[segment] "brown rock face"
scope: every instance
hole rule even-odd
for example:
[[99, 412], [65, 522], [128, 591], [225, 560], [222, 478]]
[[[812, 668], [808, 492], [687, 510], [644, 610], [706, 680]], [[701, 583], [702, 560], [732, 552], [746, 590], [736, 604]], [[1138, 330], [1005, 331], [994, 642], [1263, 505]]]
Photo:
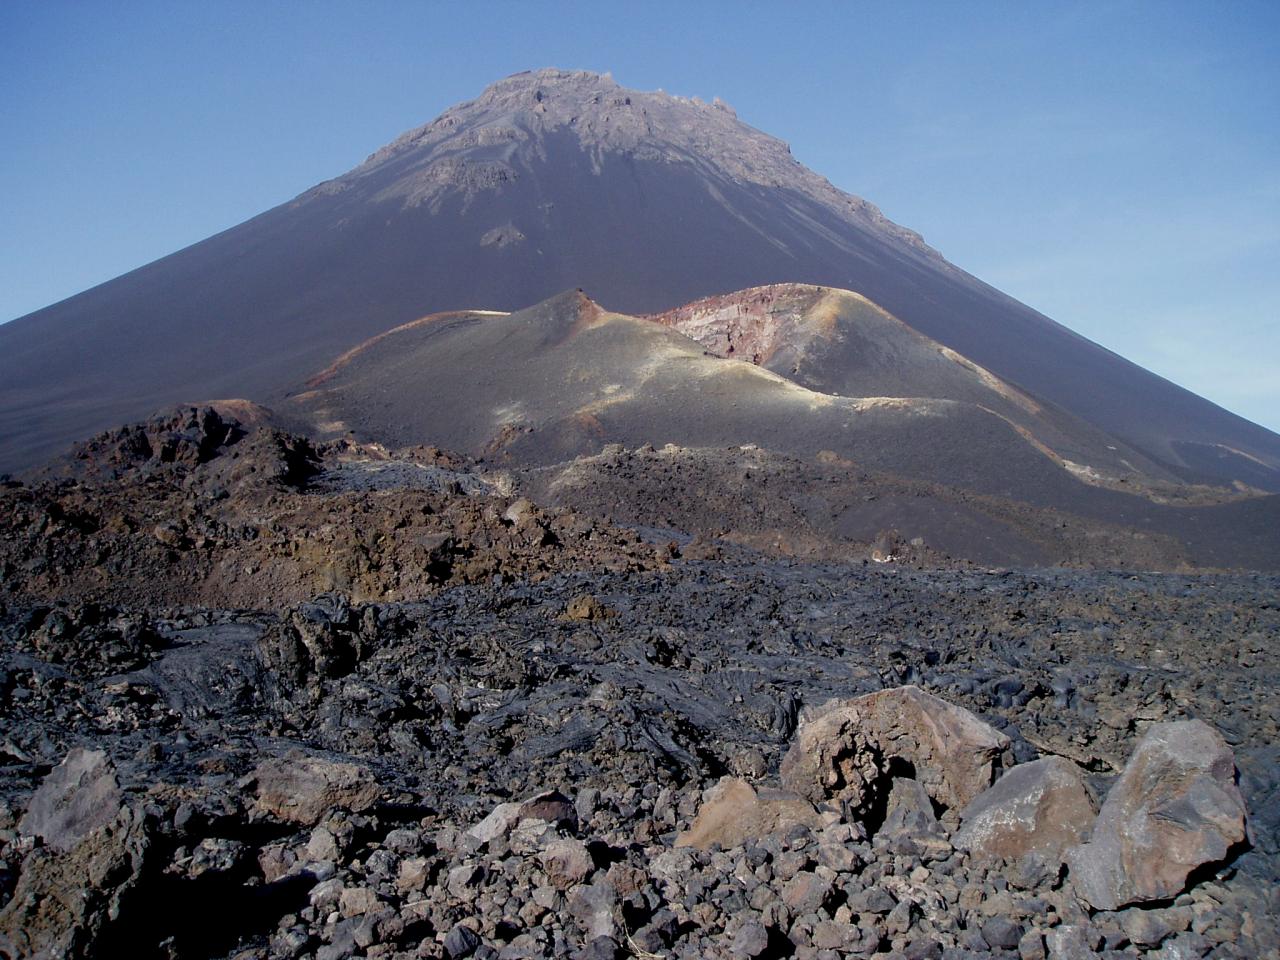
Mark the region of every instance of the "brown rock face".
[[1174, 897], [1184, 889], [1188, 875], [1199, 866], [1224, 860], [1229, 850], [1246, 838], [1246, 809], [1234, 781], [1235, 765], [1232, 751], [1215, 731], [1200, 720], [1153, 724], [1139, 743], [1121, 775], [1107, 795], [1089, 842], [1069, 849], [1066, 860], [1077, 894], [1096, 909], [1113, 910], [1126, 904]]
[[848, 802], [863, 810], [888, 788], [895, 767], [909, 766], [930, 797], [947, 808], [963, 808], [987, 788], [1009, 760], [1010, 740], [969, 712], [911, 686], [883, 690], [844, 702], [801, 726], [780, 767], [784, 786], [813, 801], [834, 797]]
[[566, 620], [591, 622], [606, 620], [616, 616], [615, 612], [606, 607], [595, 597], [585, 594], [574, 598], [567, 606], [564, 615]]
[[1096, 816], [1096, 810], [1075, 764], [1063, 758], [1052, 756], [1014, 767], [974, 800], [961, 814], [962, 827], [953, 840], [956, 847], [969, 850], [976, 857], [1014, 860], [1033, 852], [1049, 858], [1059, 859], [1066, 848], [1079, 843], [1087, 836]]
[[786, 361], [793, 362], [803, 356], [804, 346], [812, 339], [828, 336], [833, 332], [825, 317], [813, 314], [812, 308], [824, 295], [822, 288], [797, 284], [774, 284], [700, 300], [651, 317], [657, 322], [677, 330], [700, 343], [718, 356], [742, 360], [767, 367], [780, 351]]
[[789, 792], [767, 788], [757, 790], [744, 780], [725, 777], [710, 792], [689, 830], [678, 836], [675, 842], [676, 847], [689, 846], [705, 850], [716, 844], [725, 849], [741, 846], [750, 840], [800, 825], [816, 828], [822, 826], [819, 815], [810, 802]]
[[531, 819], [545, 821], [575, 832], [578, 827], [578, 819], [573, 803], [557, 790], [550, 790], [538, 794], [523, 803], [519, 811], [519, 820]]
[[283, 758], [271, 758], [259, 764], [255, 770], [257, 805], [259, 811], [282, 820], [313, 826], [331, 809], [338, 808], [354, 811], [366, 810], [377, 800], [380, 790], [370, 770], [353, 764], [334, 762], [294, 752]]

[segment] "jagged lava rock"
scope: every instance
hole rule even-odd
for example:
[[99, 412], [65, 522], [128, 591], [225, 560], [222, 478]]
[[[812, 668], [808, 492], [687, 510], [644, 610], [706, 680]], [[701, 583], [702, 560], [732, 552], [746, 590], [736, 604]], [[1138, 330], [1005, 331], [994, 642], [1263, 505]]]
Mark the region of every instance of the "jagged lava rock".
[[895, 759], [909, 765], [931, 799], [948, 808], [963, 808], [991, 784], [999, 770], [1011, 764], [1010, 740], [967, 710], [948, 703], [912, 685], [880, 691], [842, 702], [801, 725], [781, 767], [783, 785], [814, 802], [834, 796], [861, 808], [890, 786], [891, 765]]
[[1101, 938], [1089, 923], [1076, 923], [1062, 925], [1045, 932], [1045, 942], [1049, 960], [1090, 960], [1098, 955], [1096, 948], [1101, 945]]
[[551, 842], [539, 856], [544, 870], [553, 886], [560, 890], [566, 890], [584, 881], [594, 869], [591, 856], [584, 844], [575, 838], [565, 838]]
[[108, 925], [118, 916], [122, 897], [138, 883], [149, 842], [142, 813], [124, 805], [113, 766], [104, 753], [76, 748], [47, 777], [33, 797], [20, 829], [42, 838], [47, 846], [35, 848], [24, 860], [13, 896], [0, 912], [0, 957], [75, 957], [91, 955]]
[[592, 622], [606, 620], [617, 615], [606, 607], [597, 598], [585, 594], [574, 598], [567, 606], [564, 615], [565, 620]]
[[927, 852], [931, 859], [943, 858], [951, 853], [952, 845], [947, 840], [934, 812], [931, 800], [921, 784], [911, 778], [895, 777], [892, 782], [888, 798], [885, 820], [880, 828], [880, 834], [886, 837], [910, 838], [922, 852]]
[[500, 837], [505, 837], [519, 823], [522, 804], [518, 802], [505, 802], [499, 804], [482, 820], [467, 831], [467, 835], [482, 843], [489, 843]]
[[1096, 816], [1096, 809], [1076, 765], [1061, 757], [1052, 756], [1013, 767], [964, 809], [961, 815], [962, 826], [954, 838], [954, 845], [980, 858], [1016, 860], [1032, 852], [1059, 860], [1066, 849], [1085, 841]]
[[361, 811], [373, 805], [381, 793], [371, 771], [356, 764], [330, 761], [319, 757], [305, 755], [295, 751], [282, 758], [270, 758], [257, 765], [252, 775], [256, 785], [257, 808], [261, 812], [285, 821], [311, 825], [317, 824], [328, 810], [339, 808], [351, 811]]
[[521, 820], [541, 820], [575, 833], [578, 828], [578, 819], [576, 809], [571, 800], [555, 789], [539, 793], [524, 802], [521, 806], [519, 814]]
[[1170, 898], [1183, 891], [1188, 875], [1198, 867], [1223, 860], [1232, 848], [1246, 839], [1246, 808], [1234, 780], [1234, 755], [1221, 737], [1203, 721], [1191, 720], [1152, 725], [1138, 744], [1121, 775], [1107, 795], [1089, 841], [1067, 851], [1066, 860], [1077, 895], [1096, 909], [1113, 910], [1126, 904]]
[[818, 829], [822, 824], [821, 817], [811, 803], [793, 793], [771, 788], [755, 789], [743, 779], [725, 777], [711, 789], [689, 829], [678, 836], [674, 842], [677, 847], [687, 846], [705, 850], [715, 845], [728, 849], [741, 846], [749, 840], [756, 839], [800, 825]]
[[40, 838], [46, 846], [63, 853], [70, 850], [90, 833], [114, 820], [123, 802], [123, 798], [116, 776], [114, 766], [104, 751], [74, 748], [44, 780], [31, 799], [25, 815], [19, 825], [19, 832]]

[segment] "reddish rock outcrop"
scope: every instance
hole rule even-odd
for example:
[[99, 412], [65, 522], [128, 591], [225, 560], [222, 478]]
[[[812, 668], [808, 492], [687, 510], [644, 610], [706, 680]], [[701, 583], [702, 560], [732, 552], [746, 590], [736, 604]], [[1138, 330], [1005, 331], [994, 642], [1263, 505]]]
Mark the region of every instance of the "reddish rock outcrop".
[[772, 788], [755, 789], [744, 780], [726, 777], [711, 789], [690, 828], [676, 838], [675, 845], [707, 849], [714, 845], [727, 849], [741, 846], [746, 842], [799, 825], [815, 828], [821, 827], [821, 818], [810, 802], [792, 793]]

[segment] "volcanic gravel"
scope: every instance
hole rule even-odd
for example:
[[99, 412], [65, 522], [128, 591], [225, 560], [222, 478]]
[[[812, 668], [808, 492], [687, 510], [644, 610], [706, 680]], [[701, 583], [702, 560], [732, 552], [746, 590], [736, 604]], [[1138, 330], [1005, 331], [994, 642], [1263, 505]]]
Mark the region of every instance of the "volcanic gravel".
[[[29, 844], [15, 824], [37, 784], [75, 746], [92, 746], [110, 754], [126, 801], [142, 807], [149, 844], [140, 870], [90, 956], [128, 946], [133, 956], [815, 956], [1088, 956], [1095, 947], [1106, 955], [1261, 956], [1277, 942], [1277, 722], [1280, 692], [1272, 650], [1280, 628], [1276, 577], [917, 571], [896, 566], [688, 560], [641, 574], [588, 573], [447, 588], [419, 603], [353, 605], [333, 594], [274, 613], [216, 610], [132, 610], [92, 606], [21, 606], [5, 609], [0, 668], [0, 902], [9, 899]], [[1051, 751], [1077, 761], [1101, 796], [1148, 723], [1198, 716], [1232, 745], [1251, 818], [1253, 848], [1196, 879], [1190, 891], [1165, 904], [1089, 916], [1060, 876], [1025, 876], [1025, 864], [979, 865], [961, 851], [927, 855], [906, 839], [837, 822], [817, 833], [801, 828], [729, 851], [672, 848], [710, 786], [726, 773], [769, 784], [806, 708], [908, 682], [970, 709], [1010, 737], [1019, 763]], [[303, 756], [371, 771], [378, 802], [303, 824], [263, 810], [259, 763]], [[483, 842], [467, 832], [501, 804], [550, 792], [554, 813]]]

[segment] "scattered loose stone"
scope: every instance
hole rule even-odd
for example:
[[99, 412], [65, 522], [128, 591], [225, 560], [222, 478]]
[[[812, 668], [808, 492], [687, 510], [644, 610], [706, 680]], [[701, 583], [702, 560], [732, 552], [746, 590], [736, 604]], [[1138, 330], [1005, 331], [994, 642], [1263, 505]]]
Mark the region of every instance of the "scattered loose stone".
[[556, 790], [541, 793], [524, 802], [520, 808], [519, 815], [521, 820], [541, 820], [574, 832], [578, 825], [576, 808], [572, 801]]
[[498, 838], [507, 836], [520, 820], [522, 804], [518, 802], [505, 802], [498, 805], [480, 822], [467, 831], [468, 835], [484, 845]]
[[758, 957], [764, 954], [768, 947], [768, 931], [760, 922], [750, 921], [742, 925], [733, 939], [731, 951], [736, 957], [753, 958]]
[[1147, 947], [1155, 947], [1175, 931], [1164, 911], [1133, 908], [1124, 911], [1119, 914], [1120, 923], [1128, 939], [1138, 946]]
[[1065, 924], [1047, 931], [1045, 937], [1048, 960], [1091, 960], [1097, 956], [1097, 948], [1101, 943], [1101, 939], [1090, 924]]
[[980, 927], [981, 935], [988, 945], [995, 948], [1010, 950], [1017, 948], [1023, 936], [1024, 931], [1022, 926], [1006, 917], [997, 916], [986, 919]]
[[[1133, 744], [1129, 724], [1179, 715], [1217, 699], [1216, 717], [1236, 716], [1234, 737], [1247, 745], [1250, 778], [1241, 777], [1252, 805], [1273, 793], [1269, 752], [1251, 744], [1275, 729], [1265, 687], [1222, 653], [1215, 669], [1177, 670], [1176, 657], [1201, 656], [1198, 641], [1175, 643], [1181, 622], [1164, 625], [1168, 668], [1150, 669], [1116, 661], [1160, 628], [1148, 579], [1076, 572], [1036, 577], [958, 573], [950, 581], [903, 568], [872, 574], [873, 591], [847, 568], [675, 568], [632, 591], [620, 573], [453, 589], [411, 604], [319, 600], [304, 620], [297, 673], [275, 671], [257, 614], [173, 613], [173, 627], [156, 619], [157, 640], [126, 661], [134, 672], [105, 674], [102, 656], [40, 661], [27, 643], [24, 624], [0, 610], [0, 706], [9, 722], [0, 737], [0, 952], [23, 957], [39, 943], [94, 943], [101, 957], [127, 942], [133, 952], [185, 960], [677, 957], [1262, 956], [1279, 941], [1270, 871], [1275, 863], [1265, 829], [1247, 854], [1191, 873], [1187, 892], [1114, 913], [1079, 901], [1073, 879], [1053, 854], [987, 855], [957, 845], [976, 820], [973, 810], [1055, 762], [1010, 767], [963, 811], [930, 797], [915, 747], [880, 754], [863, 803], [826, 793], [816, 802], [778, 786], [779, 760], [797, 740], [802, 702], [914, 680], [945, 701], [982, 712], [1029, 759], [1037, 748], [1088, 765], [1090, 789], [1101, 793]], [[104, 853], [118, 821], [91, 828], [68, 854], [54, 854], [55, 829], [27, 829], [35, 789], [52, 791], [69, 742], [100, 742], [114, 759], [116, 818], [138, 816], [109, 861], [111, 879], [82, 903], [84, 866]], [[270, 812], [259, 803], [262, 755], [352, 765], [377, 796], [320, 799], [302, 820]], [[1203, 610], [1195, 630], [1247, 636], [1278, 613], [1223, 600], [1229, 578], [1175, 580], [1184, 610]], [[564, 622], [560, 614], [574, 596], [607, 595], [620, 616], [605, 623]], [[1240, 657], [1255, 658], [1260, 639], [1241, 640]], [[93, 792], [111, 778], [85, 777], [79, 789]], [[1054, 825], [1040, 807], [1025, 822]], [[690, 842], [709, 821], [716, 838]], [[183, 524], [193, 545], [209, 532]], [[716, 781], [728, 769], [750, 779]]]
[[447, 934], [444, 941], [444, 948], [449, 957], [455, 960], [471, 956], [481, 943], [480, 937], [468, 926], [461, 924], [457, 924]]
[[584, 845], [576, 839], [570, 838], [555, 841], [549, 844], [540, 856], [540, 860], [549, 880], [557, 889], [566, 890], [584, 881], [594, 868], [591, 856]]

